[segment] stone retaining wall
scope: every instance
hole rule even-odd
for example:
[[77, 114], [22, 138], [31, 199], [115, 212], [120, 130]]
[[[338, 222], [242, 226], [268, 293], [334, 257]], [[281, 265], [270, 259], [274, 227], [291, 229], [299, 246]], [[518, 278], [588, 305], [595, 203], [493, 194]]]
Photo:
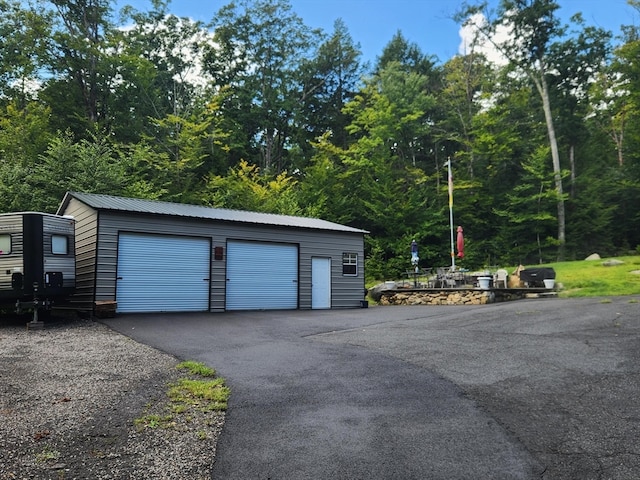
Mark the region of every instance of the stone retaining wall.
[[526, 297], [526, 292], [519, 291], [515, 291], [511, 289], [494, 289], [490, 290], [470, 289], [457, 289], [453, 290], [449, 289], [435, 290], [431, 289], [429, 290], [386, 290], [382, 292], [380, 300], [380, 305], [479, 305], [520, 299]]

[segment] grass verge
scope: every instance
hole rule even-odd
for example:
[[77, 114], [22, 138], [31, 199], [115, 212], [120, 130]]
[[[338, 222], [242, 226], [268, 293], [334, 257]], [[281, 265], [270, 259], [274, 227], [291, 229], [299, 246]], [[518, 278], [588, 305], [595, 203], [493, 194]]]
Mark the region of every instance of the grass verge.
[[[186, 376], [175, 383], [169, 385], [167, 393], [168, 403], [166, 410], [160, 414], [156, 413], [144, 415], [134, 420], [134, 424], [139, 430], [161, 428], [171, 428], [176, 425], [177, 416], [181, 415], [188, 419], [196, 409], [201, 412], [214, 412], [225, 411], [227, 407], [227, 402], [230, 395], [230, 389], [226, 387], [224, 378], [216, 377], [215, 370], [199, 362], [186, 361], [176, 365], [177, 369], [186, 371]], [[197, 436], [202, 437], [204, 432], [199, 432]]]

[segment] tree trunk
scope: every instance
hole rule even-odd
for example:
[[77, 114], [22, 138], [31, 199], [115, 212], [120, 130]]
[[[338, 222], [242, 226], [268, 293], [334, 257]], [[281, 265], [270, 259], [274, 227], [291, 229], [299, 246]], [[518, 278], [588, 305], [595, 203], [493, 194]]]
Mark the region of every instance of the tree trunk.
[[576, 176], [575, 153], [575, 146], [571, 144], [569, 152], [570, 169], [571, 175], [571, 193], [570, 191], [571, 199], [575, 197]]
[[565, 208], [563, 188], [559, 154], [557, 142], [550, 103], [548, 87], [544, 74], [544, 68], [539, 73], [539, 77], [534, 77], [533, 80], [541, 96], [548, 134], [552, 157], [555, 184], [557, 196], [558, 246], [558, 261], [564, 260], [564, 254], [566, 242], [565, 231]]
[[[614, 117], [611, 118], [611, 136], [616, 146], [618, 158], [618, 163], [621, 168], [624, 163], [623, 144], [624, 134], [625, 118], [624, 111], [621, 115], [619, 122], [616, 122], [616, 118]], [[616, 127], [617, 123], [619, 123], [619, 131]]]
[[272, 129], [267, 128], [265, 132], [264, 142], [262, 147], [263, 151], [263, 169], [268, 172], [271, 168], [273, 159], [274, 141]]

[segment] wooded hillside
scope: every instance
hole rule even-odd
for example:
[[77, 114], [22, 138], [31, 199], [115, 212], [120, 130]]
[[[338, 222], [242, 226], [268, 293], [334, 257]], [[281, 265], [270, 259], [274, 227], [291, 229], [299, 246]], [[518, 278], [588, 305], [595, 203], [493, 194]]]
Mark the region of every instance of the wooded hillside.
[[[410, 268], [410, 244], [414, 238], [420, 246], [421, 266], [450, 264], [449, 207], [446, 161], [450, 159], [453, 173], [455, 225], [464, 226], [467, 255], [455, 263], [466, 268], [579, 259], [597, 251], [602, 255], [626, 254], [640, 245], [640, 30], [631, 24], [611, 33], [584, 23], [578, 14], [565, 26], [557, 16], [558, 4], [551, 0], [502, 0], [496, 16], [480, 23], [481, 6], [459, 11], [458, 22], [476, 25], [477, 41], [466, 54], [440, 61], [397, 32], [372, 65], [364, 63], [357, 41], [339, 19], [331, 32], [312, 30], [295, 14], [287, 0], [240, 0], [212, 13], [210, 25], [168, 15], [168, 2], [156, 0], [152, 11], [114, 10], [112, 0], [0, 0], [0, 203], [2, 211], [36, 210], [54, 212], [66, 191], [92, 192], [321, 218], [366, 229], [367, 275], [371, 278], [388, 278]], [[502, 53], [503, 62], [491, 63], [480, 51], [498, 28], [510, 28], [512, 40], [492, 46]]]

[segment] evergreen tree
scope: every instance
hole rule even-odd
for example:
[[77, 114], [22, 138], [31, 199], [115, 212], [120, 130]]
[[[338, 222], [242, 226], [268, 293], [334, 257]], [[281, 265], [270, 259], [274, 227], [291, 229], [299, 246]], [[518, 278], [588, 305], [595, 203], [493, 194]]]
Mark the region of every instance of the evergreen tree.
[[343, 110], [345, 105], [354, 97], [360, 87], [364, 69], [360, 62], [361, 53], [358, 45], [354, 43], [343, 21], [338, 19], [334, 25], [334, 33], [320, 45], [314, 58], [309, 61], [303, 61], [300, 67], [303, 85], [301, 101], [302, 109], [297, 121], [304, 136], [297, 141], [307, 160], [311, 152], [311, 142], [328, 133], [334, 145], [346, 148], [349, 140], [346, 130], [348, 119]]

